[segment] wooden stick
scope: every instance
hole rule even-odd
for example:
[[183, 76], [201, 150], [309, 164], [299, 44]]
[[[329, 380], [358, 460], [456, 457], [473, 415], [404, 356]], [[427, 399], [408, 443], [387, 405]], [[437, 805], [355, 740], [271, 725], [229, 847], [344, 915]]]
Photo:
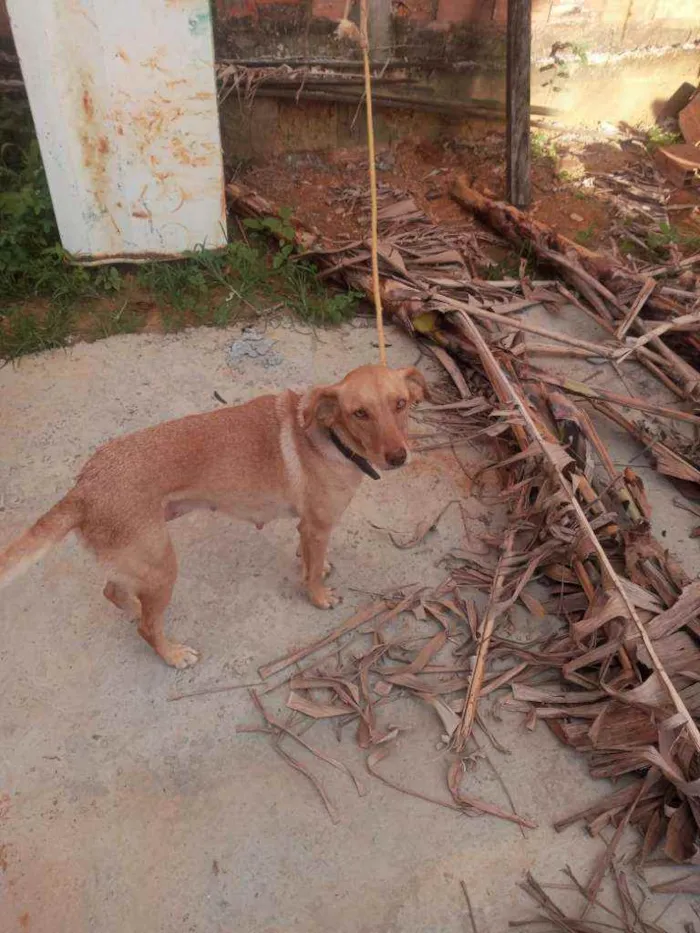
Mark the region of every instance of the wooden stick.
[[528, 364], [518, 360], [519, 366], [530, 368], [530, 373], [524, 372], [523, 378], [535, 380], [556, 386], [577, 395], [594, 400], [607, 401], [630, 408], [646, 412], [670, 419], [695, 424], [700, 424], [700, 417], [689, 413], [659, 405], [631, 396], [622, 395], [598, 388], [593, 388], [586, 384], [567, 379], [563, 379], [528, 366]]
[[628, 313], [618, 327], [615, 333], [618, 339], [622, 340], [635, 319], [642, 309], [644, 305], [656, 286], [654, 278], [648, 277], [642, 286], [638, 295]]
[[388, 601], [383, 599], [361, 609], [343, 623], [336, 629], [318, 641], [285, 657], [259, 668], [260, 677], [264, 680], [307, 657], [311, 654], [327, 646], [342, 636], [374, 618], [384, 611], [383, 615], [378, 624], [385, 624], [412, 605], [416, 598], [423, 588], [415, 589], [392, 608], [388, 608]]
[[470, 737], [477, 711], [477, 706], [481, 693], [490, 643], [494, 628], [503, 608], [501, 598], [506, 580], [508, 562], [512, 554], [514, 542], [514, 529], [507, 532], [492, 584], [487, 608], [480, 634], [474, 671], [470, 680], [461, 720], [454, 732], [451, 741], [451, 746], [458, 754], [463, 751]]
[[600, 561], [601, 568], [620, 595], [623, 603], [643, 642], [653, 666], [662, 681], [677, 712], [682, 716], [687, 728], [687, 733], [697, 752], [700, 752], [700, 731], [668, 674], [623, 584], [614, 568], [570, 485], [563, 474], [551, 447], [543, 438], [528, 408], [515, 390], [474, 323], [467, 314], [461, 312], [459, 317], [469, 337], [476, 347], [482, 360], [490, 371], [499, 373], [498, 384], [508, 391], [511, 400], [519, 411], [533, 440], [537, 442], [577, 516], [581, 530], [585, 532]]
[[680, 316], [674, 319], [662, 323], [648, 331], [637, 339], [632, 347], [630, 347], [620, 353], [617, 357], [617, 362], [621, 363], [625, 360], [638, 349], [667, 332], [672, 331], [688, 330], [695, 329], [692, 325], [696, 325], [700, 324], [700, 313], [696, 312]]
[[[684, 360], [673, 351], [658, 337], [654, 336], [650, 342], [650, 346], [662, 356], [666, 362], [667, 370], [671, 375], [675, 375], [681, 384], [688, 398], [694, 398], [700, 384], [700, 373], [690, 364]], [[633, 324], [633, 328], [643, 334], [647, 333], [652, 326], [638, 317]]]
[[387, 608], [387, 601], [382, 599], [359, 610], [336, 629], [321, 639], [284, 657], [259, 668], [259, 675], [264, 680], [305, 658], [336, 640], [344, 634], [353, 630], [374, 618]]
[[471, 902], [465, 880], [461, 880], [461, 886], [466, 902], [469, 914], [472, 931], [472, 933], [478, 933], [478, 931], [474, 915]]
[[506, 86], [506, 102], [507, 118], [506, 141], [507, 183], [508, 201], [520, 208], [528, 208], [531, 199], [530, 98], [531, 46], [531, 0], [509, 0], [507, 7]]
[[530, 354], [540, 356], [569, 357], [590, 359], [591, 355], [590, 351], [575, 347], [563, 346], [558, 346], [536, 342], [529, 342], [519, 344], [510, 349], [511, 355], [518, 358]]
[[591, 356], [613, 359], [617, 351], [603, 345], [576, 338], [547, 329], [521, 320], [517, 320], [476, 307], [445, 295], [435, 296], [435, 304], [461, 312], [467, 311], [470, 315], [499, 324], [501, 326], [512, 330], [529, 332], [570, 346], [582, 348], [590, 351]]
[[593, 406], [608, 418], [626, 430], [638, 441], [647, 448], [655, 461], [655, 465], [658, 472], [690, 482], [700, 483], [700, 472], [685, 458], [670, 447], [652, 436], [642, 425], [629, 420], [606, 403], [601, 401], [593, 401]]
[[654, 782], [658, 780], [658, 770], [650, 769], [624, 817], [619, 823], [611, 840], [601, 858], [599, 858], [595, 869], [585, 891], [588, 902], [582, 914], [582, 920], [586, 915], [588, 910], [596, 900], [601, 885], [614, 856], [617, 847], [639, 802]]

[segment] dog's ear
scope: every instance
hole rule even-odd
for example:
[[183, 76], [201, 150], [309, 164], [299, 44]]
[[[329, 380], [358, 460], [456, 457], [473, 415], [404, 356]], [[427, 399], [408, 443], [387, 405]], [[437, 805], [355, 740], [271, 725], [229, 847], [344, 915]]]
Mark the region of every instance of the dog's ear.
[[314, 422], [329, 428], [337, 419], [339, 412], [338, 391], [335, 386], [321, 386], [313, 389], [305, 406], [302, 413], [302, 421], [304, 429], [308, 430]]
[[427, 398], [429, 394], [427, 383], [423, 374], [415, 367], [409, 367], [401, 370], [409, 393], [410, 402], [413, 404], [420, 402]]

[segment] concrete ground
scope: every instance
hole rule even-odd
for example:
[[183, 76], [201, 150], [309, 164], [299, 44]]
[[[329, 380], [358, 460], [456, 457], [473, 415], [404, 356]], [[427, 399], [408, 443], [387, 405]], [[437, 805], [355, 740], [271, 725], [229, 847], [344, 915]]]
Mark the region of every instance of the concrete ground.
[[[526, 831], [491, 817], [467, 818], [399, 793], [367, 776], [368, 795], [359, 799], [346, 777], [309, 756], [302, 759], [322, 780], [342, 819], [333, 826], [308, 782], [284, 763], [261, 735], [236, 733], [236, 726], [259, 721], [245, 689], [168, 702], [175, 693], [256, 680], [258, 666], [331, 630], [368, 598], [362, 591], [384, 591], [413, 582], [437, 583], [445, 573], [437, 562], [452, 548], [466, 547], [457, 510], [448, 510], [437, 531], [415, 550], [397, 550], [377, 525], [410, 532], [440, 504], [466, 492], [464, 474], [451, 455], [435, 451], [376, 484], [367, 479], [335, 536], [331, 556], [344, 604], [327, 614], [310, 607], [299, 591], [294, 524], [280, 522], [261, 531], [204, 512], [187, 516], [172, 526], [182, 570], [169, 614], [170, 632], [203, 652], [198, 667], [178, 674], [164, 666], [101, 594], [101, 572], [72, 539], [0, 597], [0, 739], [0, 930], [4, 933], [326, 933], [461, 933], [470, 928], [460, 881], [468, 886], [479, 933], [499, 933], [534, 910], [517, 886], [529, 869], [541, 881], [562, 883], [561, 868], [568, 863], [584, 881], [604, 842], [589, 838], [579, 825], [557, 835], [552, 821], [599, 798], [608, 785], [589, 779], [584, 759], [560, 746], [542, 723], [530, 734], [517, 714], [486, 718], [510, 755], [488, 752], [519, 813], [537, 820], [538, 829]], [[372, 331], [359, 326], [313, 335], [286, 326], [267, 335], [278, 342], [259, 358], [227, 352], [241, 331], [197, 330], [174, 336], [125, 336], [31, 358], [0, 371], [0, 546], [10, 540], [68, 489], [81, 464], [98, 445], [115, 435], [217, 405], [215, 389], [230, 403], [300, 382], [332, 380], [375, 355]], [[394, 705], [390, 721], [403, 729], [393, 756], [380, 767], [396, 781], [445, 799], [445, 757], [432, 711], [408, 699]], [[670, 508], [671, 486], [644, 470], [671, 544], [687, 550], [691, 516]], [[338, 746], [333, 729], [322, 722], [306, 738], [362, 773], [364, 759], [349, 729]], [[470, 791], [507, 808], [502, 786], [482, 760], [464, 782]], [[413, 363], [419, 355], [415, 343], [391, 330], [390, 363]], [[688, 905], [678, 901], [663, 919], [670, 931], [693, 917]], [[473, 497], [466, 502], [469, 517], [489, 521], [487, 507]], [[623, 443], [615, 458], [631, 456]]]

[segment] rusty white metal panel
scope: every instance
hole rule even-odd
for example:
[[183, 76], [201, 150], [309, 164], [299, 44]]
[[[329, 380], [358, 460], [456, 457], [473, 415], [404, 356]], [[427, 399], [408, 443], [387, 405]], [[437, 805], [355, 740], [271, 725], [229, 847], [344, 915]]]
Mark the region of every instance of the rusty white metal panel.
[[226, 244], [224, 185], [214, 71], [213, 37], [209, 0], [8, 0], [8, 11], [34, 118], [63, 247], [75, 256], [86, 259], [172, 256], [203, 245], [212, 249]]

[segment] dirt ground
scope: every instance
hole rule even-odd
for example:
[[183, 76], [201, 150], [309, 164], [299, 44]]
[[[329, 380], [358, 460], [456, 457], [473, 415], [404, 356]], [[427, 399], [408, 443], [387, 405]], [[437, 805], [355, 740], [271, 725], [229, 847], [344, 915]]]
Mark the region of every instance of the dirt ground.
[[[595, 185], [596, 176], [616, 172], [633, 173], [653, 167], [653, 159], [635, 132], [612, 139], [598, 133], [534, 133], [531, 215], [590, 248], [610, 248], [611, 241], [619, 238], [616, 227], [618, 205]], [[326, 153], [289, 153], [250, 167], [240, 180], [279, 206], [292, 207], [297, 217], [307, 225], [316, 226], [328, 240], [366, 237], [367, 179], [366, 149], [360, 147]], [[506, 195], [504, 132], [496, 130], [472, 140], [448, 137], [441, 141], [405, 139], [379, 150], [377, 162], [379, 184], [411, 194], [430, 219], [446, 228], [463, 228], [471, 219], [449, 196], [454, 177], [464, 174], [470, 186], [487, 196], [501, 201]], [[681, 235], [691, 238], [700, 237], [700, 190], [674, 189], [668, 184], [669, 218]]]
[[[332, 826], [312, 787], [276, 755], [264, 735], [236, 734], [236, 726], [259, 722], [246, 688], [169, 702], [173, 695], [215, 686], [256, 682], [257, 667], [328, 632], [368, 599], [367, 592], [386, 592], [413, 582], [438, 583], [446, 574], [439, 562], [450, 549], [469, 547], [457, 511], [448, 510], [438, 528], [415, 550], [397, 550], [383, 528], [410, 532], [439, 505], [468, 493], [465, 474], [450, 454], [440, 451], [416, 456], [408, 467], [375, 483], [366, 480], [333, 540], [334, 581], [345, 601], [329, 614], [313, 609], [302, 597], [297, 579], [294, 524], [281, 521], [260, 531], [206, 513], [185, 516], [173, 526], [181, 570], [169, 616], [170, 631], [202, 650], [202, 662], [191, 671], [175, 672], [162, 665], [126, 620], [101, 595], [102, 576], [90, 558], [71, 540], [4, 592], [0, 601], [0, 679], [2, 690], [0, 782], [0, 929], [5, 933], [172, 933], [327, 933], [459, 933], [470, 928], [460, 881], [467, 884], [479, 933], [503, 933], [509, 921], [532, 917], [534, 908], [517, 886], [529, 870], [542, 882], [560, 884], [565, 864], [584, 880], [604, 843], [577, 826], [557, 835], [552, 821], [599, 798], [609, 785], [589, 779], [584, 759], [559, 744], [543, 724], [528, 733], [520, 716], [485, 703], [486, 722], [509, 753], [488, 749], [495, 771], [479, 760], [468, 778], [468, 791], [507, 808], [502, 781], [520, 813], [538, 822], [532, 831], [489, 817], [468, 818], [406, 796], [368, 777], [369, 795], [359, 798], [346, 777], [301, 752], [305, 765], [320, 775], [342, 818]], [[217, 405], [214, 390], [231, 403], [289, 385], [331, 380], [375, 355], [373, 331], [361, 325], [314, 333], [280, 323], [265, 335], [274, 342], [260, 358], [228, 353], [241, 330], [191, 330], [175, 336], [127, 335], [30, 358], [1, 370], [2, 432], [0, 439], [0, 547], [31, 522], [67, 489], [81, 464], [99, 444], [118, 434]], [[384, 773], [403, 784], [444, 798], [445, 757], [432, 711], [409, 700], [394, 704], [391, 721], [403, 730]], [[676, 490], [650, 470], [642, 470], [660, 532], [694, 575], [700, 570], [698, 543], [687, 539], [694, 518], [670, 505]], [[364, 755], [348, 732], [339, 745], [332, 728], [321, 723], [308, 736], [320, 748], [364, 772]], [[416, 343], [390, 328], [390, 364], [413, 364], [419, 355]], [[497, 530], [501, 515], [473, 495], [465, 503], [468, 520]], [[663, 916], [666, 929], [679, 932], [693, 916], [688, 903], [677, 899]], [[512, 617], [519, 633], [535, 634], [552, 621], [536, 622], [523, 612]], [[610, 436], [613, 459], [626, 462], [640, 452]], [[562, 314], [552, 326], [572, 327], [584, 336], [592, 324]], [[652, 919], [668, 906], [669, 898], [657, 897], [644, 908]], [[597, 384], [620, 389], [614, 373], [604, 372]], [[575, 897], [567, 890], [551, 889], [560, 904]], [[427, 364], [430, 378], [444, 377]]]

